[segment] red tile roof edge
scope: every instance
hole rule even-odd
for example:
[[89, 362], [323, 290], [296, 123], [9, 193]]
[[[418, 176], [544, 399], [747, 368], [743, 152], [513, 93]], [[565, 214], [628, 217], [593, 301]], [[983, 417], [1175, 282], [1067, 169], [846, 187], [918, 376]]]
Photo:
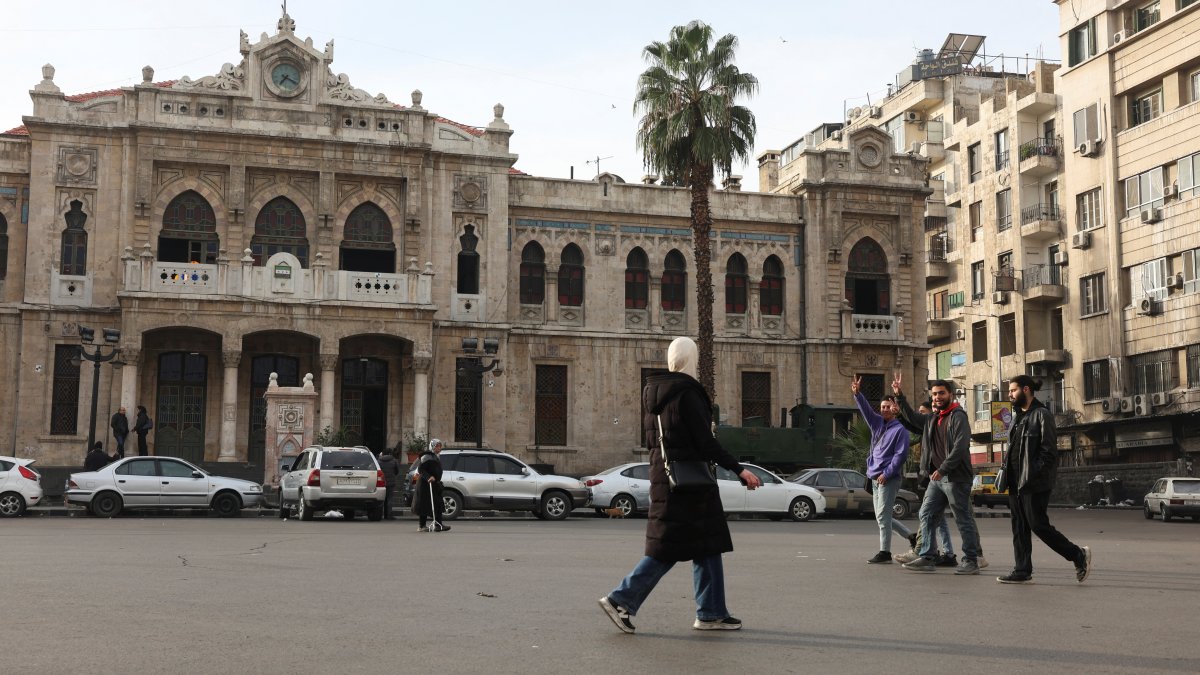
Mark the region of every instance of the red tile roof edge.
[[29, 130], [23, 125], [11, 129], [0, 133], [0, 136], [14, 136], [29, 137]]
[[[123, 94], [124, 88], [116, 88], [107, 90], [90, 92], [65, 96], [65, 100], [72, 102], [84, 102], [96, 99], [117, 96]], [[160, 88], [169, 88], [175, 84], [178, 80], [166, 80], [168, 81], [157, 82], [151, 85]]]

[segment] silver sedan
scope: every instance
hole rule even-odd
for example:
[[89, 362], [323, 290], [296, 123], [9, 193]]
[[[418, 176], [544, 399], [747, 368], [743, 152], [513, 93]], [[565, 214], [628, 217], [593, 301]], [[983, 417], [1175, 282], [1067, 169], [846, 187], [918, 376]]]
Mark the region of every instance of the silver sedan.
[[212, 475], [181, 459], [168, 457], [145, 457], [139, 456], [119, 460], [96, 471], [71, 474], [67, 484], [66, 501], [68, 505], [85, 506], [94, 516], [113, 517], [126, 509], [165, 508], [209, 508], [220, 517], [240, 516], [240, 509], [259, 506], [262, 499], [262, 486], [254, 482]]

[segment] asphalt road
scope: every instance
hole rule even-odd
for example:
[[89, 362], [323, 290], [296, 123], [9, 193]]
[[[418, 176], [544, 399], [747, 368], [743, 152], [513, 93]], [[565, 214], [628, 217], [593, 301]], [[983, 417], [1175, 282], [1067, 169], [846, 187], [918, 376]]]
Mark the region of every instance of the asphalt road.
[[637, 672], [854, 673], [911, 672], [1200, 673], [1200, 654], [1195, 641], [1200, 592], [1200, 523], [1144, 521], [1140, 512], [1053, 511], [1052, 519], [1068, 536], [1093, 548], [1096, 571], [1084, 586], [1075, 583], [1071, 566], [1035, 543], [1035, 585], [1003, 586], [993, 580], [1012, 565], [1008, 519], [979, 519], [989, 569], [974, 577], [906, 572], [897, 565], [865, 565], [878, 546], [873, 520], [834, 519], [803, 522], [731, 521], [736, 551], [725, 558], [730, 609], [746, 623], [742, 632], [701, 633], [690, 629], [694, 613], [688, 565], [670, 572], [636, 617], [637, 635], [619, 633], [595, 604], [641, 557], [644, 520], [572, 519], [563, 523], [519, 520], [462, 520], [448, 534], [418, 534], [414, 522], [279, 521], [273, 518], [25, 518], [0, 522], [0, 605], [3, 609], [0, 671], [17, 673], [493, 673]]

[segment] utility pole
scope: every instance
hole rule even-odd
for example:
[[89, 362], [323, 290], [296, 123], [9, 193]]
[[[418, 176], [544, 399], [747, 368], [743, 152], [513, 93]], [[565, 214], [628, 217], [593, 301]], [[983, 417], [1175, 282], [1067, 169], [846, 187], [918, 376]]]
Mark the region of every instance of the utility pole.
[[614, 156], [599, 157], [598, 155], [595, 159], [586, 161], [585, 164], [595, 164], [596, 168], [596, 176], [598, 177], [600, 174], [600, 161], [612, 158]]

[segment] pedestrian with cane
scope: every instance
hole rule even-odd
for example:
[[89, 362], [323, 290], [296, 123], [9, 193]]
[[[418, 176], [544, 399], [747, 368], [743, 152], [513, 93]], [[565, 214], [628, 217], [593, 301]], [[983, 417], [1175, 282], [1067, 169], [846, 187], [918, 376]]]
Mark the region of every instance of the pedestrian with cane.
[[[443, 488], [442, 481], [443, 469], [438, 455], [443, 449], [443, 443], [438, 439], [431, 439], [428, 448], [419, 459], [418, 469], [414, 476], [414, 508], [419, 518], [418, 532], [442, 532], [449, 531], [451, 527], [442, 523], [443, 507]], [[432, 524], [427, 525], [431, 520]]]

